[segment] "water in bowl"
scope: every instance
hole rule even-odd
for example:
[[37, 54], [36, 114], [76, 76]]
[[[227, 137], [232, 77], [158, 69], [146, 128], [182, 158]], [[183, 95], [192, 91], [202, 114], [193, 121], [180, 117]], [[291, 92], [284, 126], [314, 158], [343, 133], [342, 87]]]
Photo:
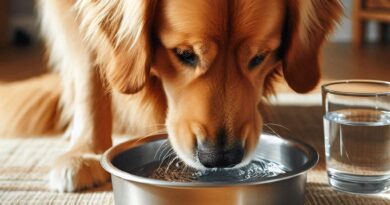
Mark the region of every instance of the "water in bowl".
[[240, 182], [257, 181], [261, 179], [277, 176], [285, 173], [289, 171], [287, 168], [278, 163], [259, 158], [253, 160], [252, 162], [245, 166], [240, 168], [218, 169], [197, 170], [189, 167], [179, 160], [178, 162], [172, 161], [176, 158], [172, 158], [172, 160], [166, 160], [163, 162], [156, 161], [145, 165], [130, 172], [133, 174], [150, 178], [168, 181], [179, 182]]
[[331, 185], [342, 190], [360, 193], [372, 193], [384, 191], [390, 184], [390, 112], [371, 109], [345, 109], [327, 113], [324, 117], [325, 148], [328, 174]]

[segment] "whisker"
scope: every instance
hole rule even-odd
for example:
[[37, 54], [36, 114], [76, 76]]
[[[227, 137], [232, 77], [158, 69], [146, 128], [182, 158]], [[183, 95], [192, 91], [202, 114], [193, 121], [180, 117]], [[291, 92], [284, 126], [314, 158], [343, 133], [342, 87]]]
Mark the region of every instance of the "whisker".
[[269, 125], [274, 126], [276, 126], [284, 129], [291, 133], [292, 133], [291, 129], [290, 129], [287, 127], [283, 125], [275, 123], [263, 123], [265, 124], [269, 126]]
[[162, 160], [161, 159], [158, 167], [158, 169], [160, 169], [162, 165], [163, 165], [165, 160], [168, 159], [169, 159], [169, 157], [175, 152], [171, 152], [174, 150], [168, 150], [168, 151], [164, 156]]
[[276, 135], [277, 137], [282, 138], [276, 131], [266, 124], [263, 125], [270, 129], [272, 133]]
[[183, 172], [185, 175], [188, 171], [188, 167], [184, 162], [183, 164], [183, 168], [180, 174], [183, 175]]
[[165, 160], [169, 159], [169, 157], [173, 155], [175, 152], [171, 149], [169, 149], [166, 153], [165, 155], [164, 153], [164, 155], [161, 160], [160, 160], [162, 164], [163, 164]]
[[160, 150], [163, 146], [167, 146], [168, 145], [168, 141], [164, 141], [166, 142], [160, 144], [160, 145], [156, 151], [156, 152], [153, 159], [156, 159], [157, 155], [159, 152], [160, 151], [162, 150]]
[[168, 150], [170, 151], [164, 156], [165, 157], [161, 160], [164, 161], [174, 154], [176, 153], [172, 150]]
[[162, 161], [166, 158], [164, 157], [171, 152], [171, 149], [167, 147], [167, 149], [164, 149], [161, 154], [159, 158], [160, 161]]
[[148, 136], [159, 134], [167, 134], [167, 132], [166, 128], [161, 128], [163, 129], [155, 130], [145, 135]]
[[174, 157], [173, 159], [168, 165], [165, 171], [165, 173], [166, 175], [168, 171], [173, 162], [177, 160], [178, 158], [178, 156]]
[[160, 152], [158, 159], [161, 160], [163, 155], [164, 155], [164, 152], [168, 150], [168, 153], [171, 149], [172, 151], [172, 148], [168, 146], [166, 146], [161, 150], [161, 154]]
[[139, 142], [139, 141], [154, 135], [161, 134], [166, 134], [167, 132], [165, 128], [157, 130], [156, 130], [144, 135], [141, 136], [143, 137], [138, 137], [138, 139], [134, 142]]

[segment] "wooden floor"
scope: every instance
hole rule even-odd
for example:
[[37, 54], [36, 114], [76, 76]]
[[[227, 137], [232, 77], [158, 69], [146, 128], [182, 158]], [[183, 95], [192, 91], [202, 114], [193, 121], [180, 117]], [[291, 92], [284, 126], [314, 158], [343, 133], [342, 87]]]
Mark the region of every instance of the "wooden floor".
[[[333, 44], [328, 44], [324, 47], [322, 64], [323, 74], [323, 79], [327, 81], [329, 80], [352, 79], [373, 79], [390, 81], [390, 45], [385, 46], [381, 45], [366, 45], [361, 48], [356, 48], [347, 43], [331, 43]], [[27, 48], [0, 48], [0, 81], [13, 81], [23, 79], [43, 73], [46, 69], [43, 49], [38, 46]]]

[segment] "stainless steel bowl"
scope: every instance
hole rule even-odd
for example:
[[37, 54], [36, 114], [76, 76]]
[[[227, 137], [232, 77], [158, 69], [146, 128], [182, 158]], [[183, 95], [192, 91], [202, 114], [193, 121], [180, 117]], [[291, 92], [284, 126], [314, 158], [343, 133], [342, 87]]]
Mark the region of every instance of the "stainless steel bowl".
[[[300, 205], [304, 204], [304, 196], [307, 170], [315, 166], [318, 161], [318, 154], [313, 148], [301, 142], [283, 139], [276, 136], [263, 134], [260, 139], [255, 153], [263, 158], [280, 164], [288, 168], [290, 171], [275, 177], [271, 177], [252, 182], [225, 183], [191, 182], [171, 182], [142, 177], [128, 173], [118, 167], [128, 170], [132, 168], [136, 168], [156, 160], [155, 155], [156, 151], [166, 139], [166, 135], [161, 135], [150, 137], [144, 140], [135, 140], [126, 142], [113, 147], [104, 153], [101, 162], [102, 166], [111, 174], [115, 204], [120, 205], [204, 205], [210, 204], [215, 205]], [[120, 166], [116, 166], [111, 162], [115, 158], [115, 164], [120, 164]]]

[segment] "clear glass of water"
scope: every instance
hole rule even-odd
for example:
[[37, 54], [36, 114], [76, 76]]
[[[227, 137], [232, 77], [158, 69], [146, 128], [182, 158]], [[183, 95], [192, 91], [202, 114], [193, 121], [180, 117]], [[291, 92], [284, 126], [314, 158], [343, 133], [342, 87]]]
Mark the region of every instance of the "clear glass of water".
[[335, 189], [352, 193], [362, 193], [366, 194], [383, 192], [389, 189], [390, 185], [390, 82], [367, 80], [347, 80], [333, 82], [322, 86], [322, 102], [324, 110], [324, 115], [323, 119], [324, 125], [325, 149], [327, 171], [329, 184]]

